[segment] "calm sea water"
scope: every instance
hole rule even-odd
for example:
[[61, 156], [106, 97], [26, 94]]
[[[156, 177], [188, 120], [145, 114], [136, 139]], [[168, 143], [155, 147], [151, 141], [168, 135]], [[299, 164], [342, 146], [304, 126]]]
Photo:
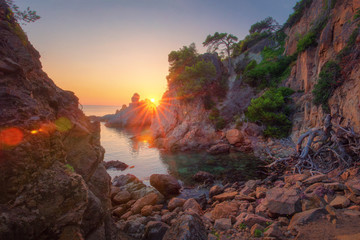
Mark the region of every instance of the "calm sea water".
[[[261, 177], [259, 173], [260, 162], [255, 157], [240, 153], [232, 153], [224, 155], [218, 155], [214, 156], [210, 155], [205, 152], [191, 153], [180, 153], [172, 154], [163, 152], [156, 148], [151, 148], [146, 138], [141, 138], [137, 137], [131, 132], [119, 129], [112, 128], [108, 128], [101, 122], [101, 144], [105, 150], [104, 161], [117, 160], [122, 161], [131, 167], [123, 171], [107, 170], [112, 178], [118, 175], [130, 173], [147, 183], [151, 174], [157, 173], [162, 174], [168, 173], [172, 175], [186, 183], [191, 183], [191, 177], [199, 171], [206, 171], [223, 178], [242, 180], [257, 178]], [[84, 105], [83, 110], [86, 115], [92, 115], [101, 116], [106, 114], [115, 113], [116, 109], [120, 109], [120, 107], [114, 106], [104, 106]], [[140, 135], [146, 135], [146, 130]]]

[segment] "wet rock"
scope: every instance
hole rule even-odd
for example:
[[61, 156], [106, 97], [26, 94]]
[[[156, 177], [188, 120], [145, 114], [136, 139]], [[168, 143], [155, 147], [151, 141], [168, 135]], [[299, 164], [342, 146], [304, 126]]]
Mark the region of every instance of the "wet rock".
[[207, 172], [201, 171], [197, 172], [193, 177], [193, 179], [197, 182], [199, 182], [204, 183], [202, 182], [209, 183], [213, 183], [214, 181], [214, 176], [211, 174]]
[[230, 145], [229, 144], [219, 143], [221, 144], [214, 145], [210, 147], [211, 148], [207, 150], [207, 152], [213, 155], [228, 153], [230, 149]]
[[177, 179], [172, 176], [163, 174], [152, 174], [150, 177], [150, 184], [155, 188], [162, 194], [165, 196], [168, 196], [175, 195], [179, 194], [181, 187]]
[[317, 209], [313, 209], [298, 213], [295, 214], [292, 218], [288, 227], [288, 230], [290, 230], [297, 226], [298, 225], [302, 225], [316, 220], [326, 215], [327, 211], [323, 208], [319, 208]]
[[168, 229], [169, 229], [169, 226], [166, 224], [162, 222], [158, 221], [151, 221], [147, 223], [144, 236], [143, 239], [146, 240], [159, 240], [163, 239], [163, 237]]
[[299, 195], [295, 189], [288, 189], [275, 187], [266, 192], [266, 197], [262, 203], [268, 210], [271, 214], [280, 215], [291, 215], [297, 212], [301, 211], [301, 203]]
[[182, 207], [184, 204], [186, 200], [187, 199], [177, 198], [173, 198], [169, 201], [168, 205], [168, 209], [171, 211], [172, 211], [176, 208], [178, 207]]
[[113, 168], [117, 169], [118, 170], [124, 171], [128, 166], [128, 165], [120, 161], [117, 160], [114, 160], [110, 161], [104, 162], [104, 165], [106, 169]]
[[337, 195], [335, 199], [331, 201], [330, 206], [331, 206], [335, 208], [345, 208], [349, 206], [350, 204], [350, 200], [344, 196]]
[[232, 227], [231, 220], [232, 219], [226, 218], [223, 218], [215, 220], [214, 227], [216, 229], [221, 231], [225, 231], [231, 228]]
[[207, 240], [207, 235], [205, 227], [200, 217], [195, 214], [196, 215], [182, 215], [166, 232], [164, 236], [163, 240], [174, 240], [178, 239], [189, 240]]
[[221, 203], [216, 205], [212, 211], [211, 212], [211, 216], [214, 220], [222, 218], [228, 218], [232, 216], [236, 216], [239, 208], [238, 204], [234, 202], [223, 202]]
[[235, 144], [243, 141], [244, 137], [241, 132], [240, 130], [236, 129], [231, 129], [227, 131], [226, 132], [226, 138], [230, 144], [234, 145]]
[[214, 195], [212, 199], [215, 201], [220, 201], [220, 202], [228, 200], [231, 200], [235, 198], [235, 196], [239, 193], [237, 192], [226, 192], [215, 196]]
[[222, 193], [223, 191], [223, 187], [222, 187], [218, 185], [215, 185], [211, 187], [209, 192], [209, 196], [212, 197], [216, 195], [218, 195]]
[[158, 195], [154, 193], [150, 193], [142, 198], [137, 200], [133, 205], [131, 208], [131, 210], [134, 214], [139, 213], [140, 213], [141, 209], [147, 205], [155, 205], [157, 203], [158, 199]]
[[112, 198], [114, 199], [112, 199], [115, 204], [121, 204], [126, 203], [131, 200], [131, 195], [128, 191], [124, 190], [119, 192]]

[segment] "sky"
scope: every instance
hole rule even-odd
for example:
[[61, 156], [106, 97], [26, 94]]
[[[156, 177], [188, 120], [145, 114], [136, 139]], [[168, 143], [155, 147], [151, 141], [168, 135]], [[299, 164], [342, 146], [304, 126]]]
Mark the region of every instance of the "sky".
[[281, 25], [285, 22], [297, 0], [118, 0], [13, 0], [23, 9], [29, 6], [32, 10], [36, 10], [41, 19], [34, 23], [26, 24], [23, 28], [35, 48], [40, 52], [43, 69], [56, 84], [63, 89], [75, 92], [83, 105], [111, 105], [120, 106], [124, 104], [128, 104], [133, 93], [138, 92], [142, 99], [149, 98], [160, 99], [167, 86], [166, 76], [168, 72], [168, 55], [172, 50], [177, 50], [194, 42], [199, 52], [203, 53], [207, 50], [201, 46], [208, 34], [212, 34], [216, 32], [225, 32], [230, 33], [242, 39], [246, 36], [251, 25], [269, 16], [273, 16]]

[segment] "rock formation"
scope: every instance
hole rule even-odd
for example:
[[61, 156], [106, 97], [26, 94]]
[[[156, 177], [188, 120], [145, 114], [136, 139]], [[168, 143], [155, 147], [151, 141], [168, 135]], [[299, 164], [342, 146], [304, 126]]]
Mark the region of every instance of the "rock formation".
[[0, 137], [0, 213], [0, 239], [112, 239], [113, 230], [108, 210], [111, 205], [109, 200], [110, 178], [103, 165], [104, 150], [100, 145], [100, 130], [99, 123], [91, 123], [79, 108], [78, 98], [71, 92], [60, 89], [54, 83], [42, 70], [39, 53], [35, 50], [18, 24], [14, 19], [5, 2], [0, 0]]
[[107, 115], [99, 119], [105, 121], [106, 121], [106, 127], [112, 127], [137, 128], [142, 129], [151, 125], [156, 107], [151, 101], [147, 99], [140, 101], [140, 94], [135, 93], [131, 99], [132, 102], [126, 107], [123, 106], [121, 110], [116, 112], [114, 115]]

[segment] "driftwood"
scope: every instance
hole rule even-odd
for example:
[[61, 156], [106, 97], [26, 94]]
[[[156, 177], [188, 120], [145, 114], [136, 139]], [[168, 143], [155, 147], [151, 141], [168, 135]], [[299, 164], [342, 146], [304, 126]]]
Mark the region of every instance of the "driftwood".
[[279, 159], [274, 157], [268, 152], [270, 158], [275, 161], [267, 166], [270, 167], [276, 167], [280, 164], [282, 168], [291, 165], [294, 172], [300, 173], [306, 169], [317, 172], [327, 173], [337, 168], [345, 169], [360, 161], [360, 135], [354, 132], [349, 121], [345, 127], [341, 125], [344, 119], [341, 117], [337, 117], [336, 123], [329, 114], [325, 118], [323, 127], [314, 128], [306, 132], [300, 136], [296, 145], [297, 154], [291, 157]]

